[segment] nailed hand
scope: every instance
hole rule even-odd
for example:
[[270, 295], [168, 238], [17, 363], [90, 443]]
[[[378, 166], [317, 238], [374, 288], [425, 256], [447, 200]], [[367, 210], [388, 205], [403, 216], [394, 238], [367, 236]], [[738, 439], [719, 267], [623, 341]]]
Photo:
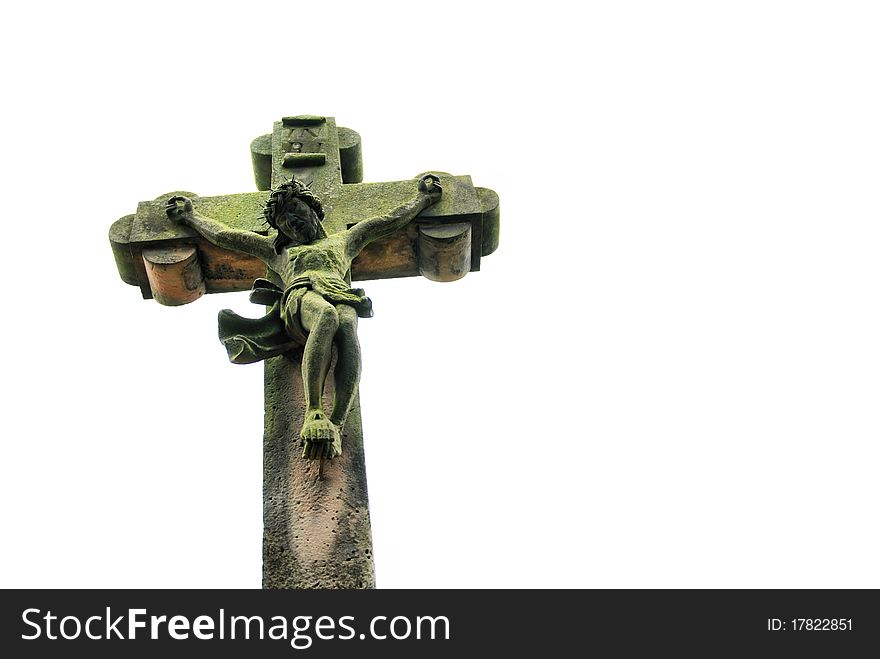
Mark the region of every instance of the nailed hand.
[[168, 199], [165, 206], [165, 212], [171, 221], [178, 224], [182, 224], [193, 213], [193, 203], [188, 197], [176, 195]]
[[431, 198], [432, 203], [436, 203], [440, 198], [442, 193], [442, 187], [440, 178], [433, 174], [427, 174], [420, 177], [418, 187], [419, 191]]

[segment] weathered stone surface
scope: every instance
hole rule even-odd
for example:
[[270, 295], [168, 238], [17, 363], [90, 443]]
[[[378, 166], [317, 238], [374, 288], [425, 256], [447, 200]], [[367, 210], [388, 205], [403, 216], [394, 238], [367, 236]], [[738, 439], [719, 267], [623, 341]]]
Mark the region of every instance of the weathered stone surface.
[[192, 246], [181, 245], [173, 247], [166, 246], [144, 250], [142, 254], [148, 281], [153, 297], [163, 305], [172, 306], [187, 304], [201, 297], [206, 291], [204, 277], [200, 267], [197, 250]]
[[469, 271], [471, 260], [471, 225], [466, 223], [419, 227], [419, 237], [418, 248], [420, 273], [427, 278], [439, 282], [455, 281], [465, 276]]
[[[263, 588], [374, 588], [375, 584], [359, 398], [355, 400], [344, 430], [342, 455], [323, 463], [323, 480], [319, 480], [319, 460], [303, 460], [301, 441], [293, 442], [302, 424], [305, 409], [300, 360], [278, 357], [265, 361], [264, 503]], [[325, 388], [325, 399], [331, 400], [334, 391], [332, 367]]]

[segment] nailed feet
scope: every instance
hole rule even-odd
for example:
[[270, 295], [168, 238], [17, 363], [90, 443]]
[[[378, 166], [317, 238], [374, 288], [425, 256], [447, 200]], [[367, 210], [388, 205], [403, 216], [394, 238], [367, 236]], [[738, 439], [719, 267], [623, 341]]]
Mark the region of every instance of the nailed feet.
[[342, 453], [342, 443], [340, 431], [327, 417], [321, 410], [310, 410], [306, 412], [304, 423], [300, 433], [303, 440], [304, 446], [302, 457], [307, 459], [334, 458]]

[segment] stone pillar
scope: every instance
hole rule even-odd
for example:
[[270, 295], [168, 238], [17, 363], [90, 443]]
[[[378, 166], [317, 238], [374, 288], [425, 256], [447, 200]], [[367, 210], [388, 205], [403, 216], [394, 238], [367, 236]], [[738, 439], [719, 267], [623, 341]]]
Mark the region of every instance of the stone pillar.
[[[305, 409], [300, 354], [293, 360], [283, 356], [265, 361], [265, 392], [263, 588], [375, 588], [375, 582], [359, 398], [355, 400], [343, 433], [343, 454], [335, 459], [324, 461], [323, 480], [319, 480], [319, 461], [301, 459], [302, 444], [299, 435]], [[333, 394], [332, 366], [325, 387], [325, 410]]]

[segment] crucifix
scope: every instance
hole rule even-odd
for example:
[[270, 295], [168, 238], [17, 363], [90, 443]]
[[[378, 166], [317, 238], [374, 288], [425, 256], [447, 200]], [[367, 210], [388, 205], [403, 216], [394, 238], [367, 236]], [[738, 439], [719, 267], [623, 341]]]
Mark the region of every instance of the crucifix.
[[138, 204], [136, 213], [119, 218], [110, 228], [110, 242], [119, 273], [124, 282], [139, 287], [144, 298], [166, 305], [184, 305], [208, 293], [251, 290], [250, 300], [267, 308], [263, 318], [244, 318], [227, 309], [220, 312], [218, 333], [232, 363], [264, 362], [265, 406], [264, 433], [263, 588], [371, 588], [375, 585], [361, 422], [357, 389], [360, 367], [356, 322], [372, 315], [371, 302], [362, 289], [350, 287], [352, 281], [422, 275], [437, 282], [454, 281], [480, 268], [480, 260], [498, 247], [499, 197], [491, 190], [473, 186], [470, 177], [431, 171], [406, 181], [362, 183], [361, 139], [356, 131], [337, 126], [333, 117], [298, 115], [275, 122], [272, 133], [258, 137], [250, 145], [257, 192], [207, 197], [178, 190]]

